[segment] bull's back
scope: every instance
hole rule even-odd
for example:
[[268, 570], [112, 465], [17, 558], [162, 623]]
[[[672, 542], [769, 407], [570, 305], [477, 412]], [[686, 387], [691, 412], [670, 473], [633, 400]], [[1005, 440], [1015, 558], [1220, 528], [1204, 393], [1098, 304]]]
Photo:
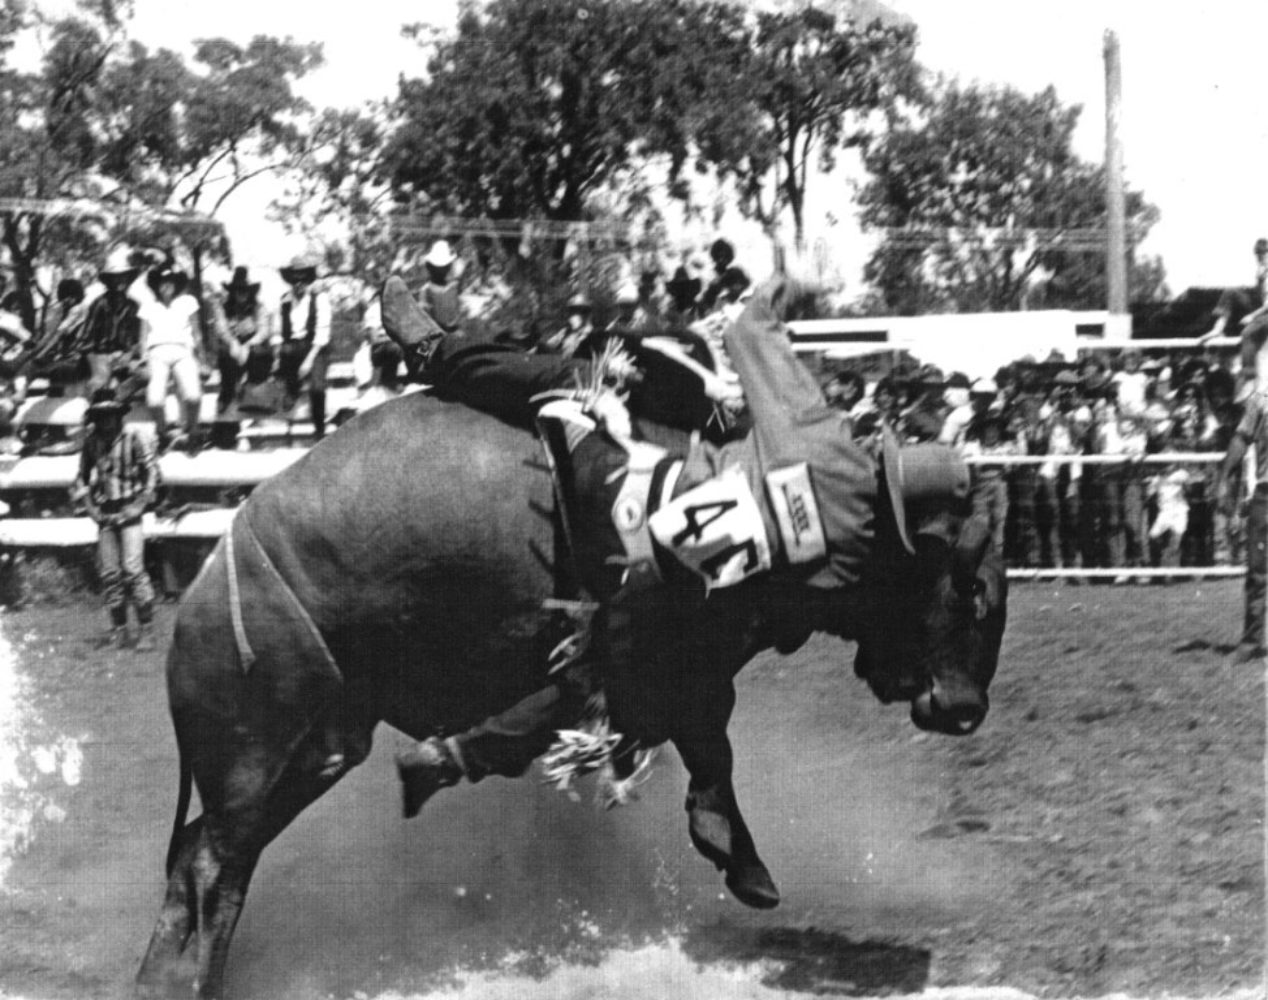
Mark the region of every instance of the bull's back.
[[402, 687], [438, 689], [461, 677], [461, 689], [510, 681], [529, 671], [540, 652], [524, 641], [540, 621], [542, 600], [552, 593], [554, 566], [551, 482], [537, 441], [529, 434], [464, 407], [413, 394], [378, 407], [351, 421], [294, 465], [259, 488], [242, 509], [262, 545], [325, 636], [342, 667], [401, 678]]

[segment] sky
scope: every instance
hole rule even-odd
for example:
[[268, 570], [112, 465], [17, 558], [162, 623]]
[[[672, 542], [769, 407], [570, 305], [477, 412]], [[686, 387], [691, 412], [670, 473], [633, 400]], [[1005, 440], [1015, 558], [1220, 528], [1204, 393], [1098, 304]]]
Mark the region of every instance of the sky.
[[[918, 58], [931, 69], [967, 80], [1013, 85], [1031, 93], [1053, 84], [1063, 101], [1085, 108], [1076, 142], [1081, 156], [1100, 161], [1105, 146], [1103, 32], [1113, 28], [1120, 40], [1123, 75], [1122, 134], [1128, 182], [1161, 209], [1162, 220], [1141, 251], [1163, 255], [1173, 292], [1192, 285], [1244, 284], [1253, 278], [1252, 243], [1268, 231], [1268, 208], [1254, 190], [1268, 158], [1268, 134], [1262, 49], [1268, 34], [1268, 4], [1249, 0], [1209, 0], [1202, 6], [1170, 0], [1069, 0], [1041, 4], [1023, 0], [889, 0], [890, 6], [913, 19], [919, 30]], [[316, 106], [352, 106], [393, 94], [399, 75], [416, 76], [423, 66], [420, 52], [399, 30], [403, 23], [423, 21], [452, 26], [458, 0], [358, 0], [353, 4], [272, 4], [258, 0], [221, 0], [214, 4], [183, 5], [163, 0], [136, 0], [132, 35], [147, 44], [187, 50], [194, 38], [223, 35], [244, 41], [259, 32], [324, 43], [327, 65], [302, 83], [301, 90]], [[286, 238], [258, 227], [269, 192], [262, 186], [227, 203], [226, 219], [247, 262], [264, 264], [287, 250]]]

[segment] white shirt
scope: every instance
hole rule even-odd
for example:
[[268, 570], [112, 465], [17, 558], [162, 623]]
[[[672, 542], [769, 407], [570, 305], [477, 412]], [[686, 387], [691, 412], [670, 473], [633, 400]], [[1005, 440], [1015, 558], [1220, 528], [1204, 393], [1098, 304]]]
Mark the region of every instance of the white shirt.
[[146, 352], [160, 346], [181, 346], [193, 351], [197, 340], [196, 324], [199, 308], [197, 300], [192, 295], [182, 294], [174, 298], [169, 306], [165, 306], [157, 299], [142, 303], [139, 309], [139, 315], [144, 325], [143, 340]]
[[1112, 380], [1117, 387], [1117, 395], [1120, 411], [1133, 415], [1143, 414], [1146, 404], [1145, 396], [1148, 379], [1145, 373], [1139, 371], [1132, 373], [1124, 371], [1116, 374]]

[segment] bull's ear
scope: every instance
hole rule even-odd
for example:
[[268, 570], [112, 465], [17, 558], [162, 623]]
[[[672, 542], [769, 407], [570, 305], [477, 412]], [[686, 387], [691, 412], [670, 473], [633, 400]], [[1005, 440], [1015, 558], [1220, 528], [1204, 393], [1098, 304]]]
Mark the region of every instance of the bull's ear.
[[955, 544], [954, 572], [956, 588], [967, 596], [974, 591], [980, 568], [991, 541], [990, 527], [986, 518], [980, 515], [975, 515], [965, 521]]
[[984, 620], [990, 614], [998, 615], [1005, 612], [1007, 596], [1007, 575], [1002, 559], [995, 550], [988, 550], [976, 572], [976, 588], [975, 603], [978, 621]]

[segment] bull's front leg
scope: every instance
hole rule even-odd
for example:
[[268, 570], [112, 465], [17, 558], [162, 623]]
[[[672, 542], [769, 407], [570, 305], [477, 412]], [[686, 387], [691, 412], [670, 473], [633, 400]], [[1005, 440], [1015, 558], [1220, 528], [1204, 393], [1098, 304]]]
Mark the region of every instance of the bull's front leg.
[[739, 901], [753, 908], [775, 908], [781, 896], [766, 866], [759, 857], [753, 838], [740, 811], [733, 784], [733, 752], [726, 729], [735, 703], [735, 690], [729, 675], [704, 673], [693, 677], [682, 700], [671, 738], [690, 776], [686, 806], [691, 840], [696, 849], [725, 873], [725, 885]]

